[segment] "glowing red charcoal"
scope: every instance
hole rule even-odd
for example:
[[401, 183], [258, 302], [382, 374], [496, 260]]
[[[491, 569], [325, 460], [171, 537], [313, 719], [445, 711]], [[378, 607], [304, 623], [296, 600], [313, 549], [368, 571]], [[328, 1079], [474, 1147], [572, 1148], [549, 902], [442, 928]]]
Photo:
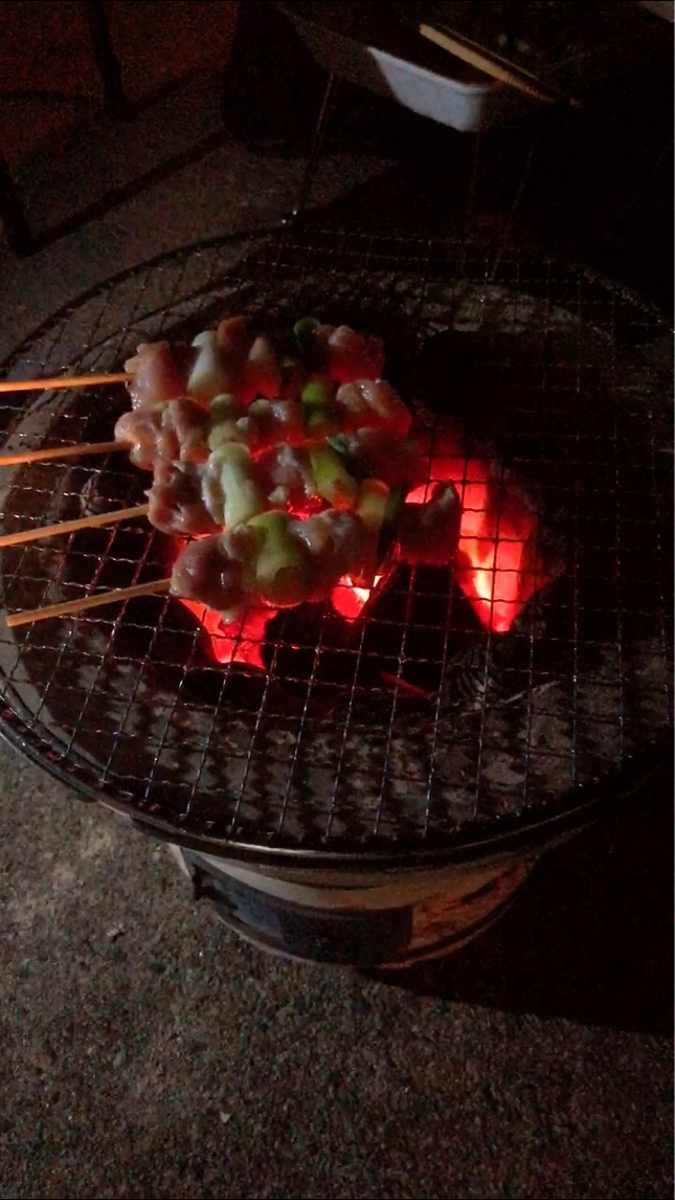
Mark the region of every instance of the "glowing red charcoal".
[[[249, 608], [242, 617], [232, 622], [225, 623], [220, 613], [198, 602], [182, 598], [175, 597], [196, 619], [202, 631], [205, 650], [213, 661], [219, 664], [240, 663], [249, 667], [264, 669], [262, 654], [267, 623], [276, 615], [276, 611], [269, 608]], [[167, 558], [172, 564], [186, 544], [183, 539], [173, 538], [170, 543]]]
[[250, 608], [241, 619], [225, 624], [219, 613], [200, 604], [189, 600], [181, 599], [181, 603], [194, 615], [204, 631], [209, 652], [216, 662], [223, 665], [234, 662], [257, 668], [264, 668], [262, 653], [267, 623], [277, 614], [272, 609]]
[[[455, 573], [458, 582], [484, 626], [498, 633], [506, 633], [531, 597], [550, 581], [550, 575], [538, 564], [536, 542], [538, 518], [527, 498], [497, 466], [482, 458], [467, 458], [461, 451], [459, 441], [446, 432], [424, 448], [429, 456], [429, 483], [413, 490], [408, 497], [408, 503], [424, 504], [436, 483], [451, 481], [457, 490], [462, 509]], [[268, 622], [277, 614], [276, 610], [262, 607], [249, 609], [241, 619], [225, 624], [219, 613], [191, 601], [181, 600], [203, 628], [211, 657], [220, 664], [237, 663], [264, 670], [262, 651]], [[358, 618], [385, 575], [376, 576], [372, 590], [356, 585], [345, 576], [332, 591], [331, 602], [335, 612], [349, 622]], [[179, 553], [183, 543], [175, 541], [172, 547], [173, 558]]]
[[[256, 668], [265, 669], [261, 651], [265, 641], [267, 623], [277, 615], [277, 611], [269, 608], [250, 608], [242, 618], [229, 623], [224, 623], [219, 613], [193, 601], [180, 599], [180, 603], [192, 613], [201, 626], [206, 638], [207, 649], [211, 657], [220, 664], [237, 663]], [[344, 578], [333, 591], [331, 601], [335, 611], [349, 621], [358, 617], [371, 596], [371, 590], [354, 585], [349, 579]], [[382, 577], [378, 576], [375, 580], [375, 588]]]
[[[223, 620], [221, 614], [195, 601], [175, 597], [196, 619], [203, 631], [206, 651], [214, 661], [222, 665], [237, 663], [250, 667], [264, 669], [265, 665], [262, 656], [262, 649], [265, 642], [267, 625], [277, 614], [277, 610], [266, 607], [250, 607], [241, 618], [226, 624]], [[349, 621], [357, 619], [371, 595], [371, 589], [357, 587], [345, 576], [332, 592], [331, 601], [336, 612]], [[174, 540], [172, 549], [174, 558], [181, 551], [182, 543]], [[375, 576], [375, 589], [383, 576]]]
[[360, 614], [372, 595], [372, 590], [376, 589], [383, 577], [382, 575], [377, 575], [374, 580], [373, 589], [356, 586], [348, 577], [344, 577], [334, 589], [331, 595], [331, 603], [335, 611], [347, 620], [355, 620]]
[[488, 461], [477, 458], [465, 458], [451, 435], [447, 434], [436, 440], [430, 451], [429, 485], [415, 489], [408, 497], [409, 502], [423, 504], [434, 483], [452, 481], [457, 490], [462, 508], [459, 542], [456, 563], [456, 578], [484, 626], [498, 633], [506, 633], [529, 600], [550, 579], [545, 571], [538, 567], [536, 545], [537, 519], [531, 506], [519, 489]]
[[[269, 608], [250, 608], [242, 618], [231, 623], [224, 623], [220, 614], [196, 602], [180, 598], [180, 603], [192, 613], [201, 626], [206, 638], [208, 652], [215, 661], [224, 665], [232, 662], [263, 669], [262, 649], [265, 639], [267, 625], [278, 612]], [[350, 622], [357, 618], [370, 598], [372, 589], [357, 587], [345, 576], [331, 594], [331, 602], [336, 612]], [[379, 583], [383, 576], [375, 576], [374, 589]]]
[[532, 541], [536, 528], [536, 518], [512, 486], [491, 480], [487, 465], [479, 460], [469, 460], [466, 465], [467, 478], [463, 491], [463, 509], [456, 576], [459, 583], [485, 626], [499, 633], [506, 632], [536, 589], [536, 579], [532, 570]]

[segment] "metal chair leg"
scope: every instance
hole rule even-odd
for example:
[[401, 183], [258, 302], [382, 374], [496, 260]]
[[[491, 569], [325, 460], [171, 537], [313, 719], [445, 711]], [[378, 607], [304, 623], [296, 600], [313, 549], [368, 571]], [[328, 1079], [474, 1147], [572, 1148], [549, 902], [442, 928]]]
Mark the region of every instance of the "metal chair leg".
[[120, 64], [115, 54], [106, 13], [100, 0], [81, 0], [81, 6], [88, 25], [93, 55], [101, 78], [107, 109], [114, 120], [130, 120], [133, 114], [131, 106], [124, 90]]
[[31, 241], [29, 226], [24, 207], [10, 171], [9, 165], [0, 151], [0, 221], [4, 228], [8, 243], [13, 253], [24, 255], [29, 252]]
[[323, 96], [308, 156], [304, 168], [299, 187], [289, 220], [296, 218], [301, 215], [305, 208], [309, 199], [324, 141], [329, 117], [333, 108], [335, 99], [338, 91], [340, 80], [335, 72], [330, 72]]

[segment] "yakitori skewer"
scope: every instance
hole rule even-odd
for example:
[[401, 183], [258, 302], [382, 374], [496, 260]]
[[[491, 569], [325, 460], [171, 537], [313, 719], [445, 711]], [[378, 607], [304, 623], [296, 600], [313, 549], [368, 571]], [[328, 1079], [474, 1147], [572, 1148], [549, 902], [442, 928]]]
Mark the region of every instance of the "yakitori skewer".
[[89, 386], [128, 382], [133, 376], [125, 371], [116, 373], [99, 373], [77, 376], [61, 376], [23, 380], [0, 380], [0, 393], [7, 393], [23, 391], [39, 391], [86, 387]]
[[0, 455], [0, 466], [15, 466], [35, 462], [48, 461], [54, 459], [59, 460], [88, 455], [102, 454], [125, 449], [125, 444], [118, 441], [96, 443], [81, 443], [57, 447], [57, 446], [31, 451], [20, 451], [13, 453]]
[[52, 618], [75, 615], [87, 610], [140, 597], [167, 592], [172, 581], [168, 578], [98, 593], [69, 601], [62, 602], [31, 610], [27, 610], [6, 617], [6, 626], [12, 628]]
[[128, 520], [147, 517], [149, 509], [149, 504], [137, 506], [84, 517], [26, 530], [16, 532], [0, 536], [0, 548], [21, 545], [34, 541], [61, 535], [74, 533], [86, 529], [95, 528]]

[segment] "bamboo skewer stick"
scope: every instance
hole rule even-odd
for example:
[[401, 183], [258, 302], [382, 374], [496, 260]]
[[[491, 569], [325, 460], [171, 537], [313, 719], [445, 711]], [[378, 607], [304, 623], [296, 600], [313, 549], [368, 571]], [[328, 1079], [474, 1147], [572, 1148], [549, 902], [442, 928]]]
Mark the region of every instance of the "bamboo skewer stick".
[[22, 380], [0, 380], [0, 393], [6, 393], [18, 391], [36, 391], [83, 387], [104, 384], [126, 382], [134, 377], [125, 371], [115, 373], [100, 373], [78, 376], [60, 376], [40, 379]]
[[495, 79], [545, 103], [554, 103], [566, 99], [568, 103], [577, 106], [578, 102], [569, 97], [565, 97], [542, 85], [532, 83], [529, 79], [490, 57], [480, 50], [427, 24], [419, 25], [420, 35], [465, 62]]
[[28, 463], [46, 461], [53, 459], [66, 459], [91, 454], [101, 454], [126, 449], [126, 444], [119, 441], [112, 441], [99, 443], [82, 443], [60, 447], [53, 447], [31, 451], [26, 451], [0, 455], [0, 466], [14, 466]]
[[0, 536], [0, 548], [10, 547], [60, 535], [73, 533], [85, 529], [94, 528], [147, 516], [149, 509], [149, 505], [146, 504], [110, 512], [71, 520], [54, 524], [16, 532]]
[[9, 629], [52, 618], [75, 615], [87, 610], [140, 597], [168, 592], [171, 580], [167, 578], [95, 594], [77, 600], [67, 601], [32, 610], [28, 610], [8, 616], [5, 623]]

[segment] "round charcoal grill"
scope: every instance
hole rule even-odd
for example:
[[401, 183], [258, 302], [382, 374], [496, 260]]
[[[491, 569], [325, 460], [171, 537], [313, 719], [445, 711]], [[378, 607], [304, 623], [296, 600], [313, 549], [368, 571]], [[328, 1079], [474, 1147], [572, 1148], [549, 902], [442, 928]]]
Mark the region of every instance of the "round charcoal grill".
[[[161, 595], [0, 633], [1, 729], [12, 744], [85, 796], [102, 800], [185, 851], [184, 860], [214, 899], [215, 875], [203, 863], [239, 862], [238, 889], [249, 886], [248, 869], [269, 879], [358, 878], [372, 888], [380, 872], [445, 871], [509, 857], [509, 871], [556, 837], [640, 782], [668, 751], [671, 725], [672, 448], [668, 327], [640, 300], [586, 271], [472, 242], [391, 238], [304, 228], [214, 241], [168, 255], [111, 279], [62, 311], [22, 345], [2, 371], [10, 377], [116, 370], [141, 340], [189, 338], [224, 315], [239, 312], [290, 323], [307, 312], [383, 336], [389, 377], [415, 410], [418, 424], [432, 439], [450, 423], [513, 479], [537, 511], [540, 551], [559, 564], [557, 579], [529, 601], [507, 634], [484, 628], [451, 570], [400, 568], [361, 618], [349, 623], [325, 605], [289, 612], [270, 621], [260, 651], [263, 669], [217, 664], [207, 654], [202, 628], [179, 602]], [[9, 613], [167, 575], [170, 540], [138, 521], [6, 549], [2, 557], [3, 603]], [[7, 468], [1, 476], [4, 529], [8, 531], [141, 503], [148, 480], [120, 454]], [[4, 450], [107, 440], [127, 398], [122, 386], [9, 396], [0, 411]], [[326, 957], [359, 958], [349, 949]], [[332, 934], [316, 934], [324, 950]]]

